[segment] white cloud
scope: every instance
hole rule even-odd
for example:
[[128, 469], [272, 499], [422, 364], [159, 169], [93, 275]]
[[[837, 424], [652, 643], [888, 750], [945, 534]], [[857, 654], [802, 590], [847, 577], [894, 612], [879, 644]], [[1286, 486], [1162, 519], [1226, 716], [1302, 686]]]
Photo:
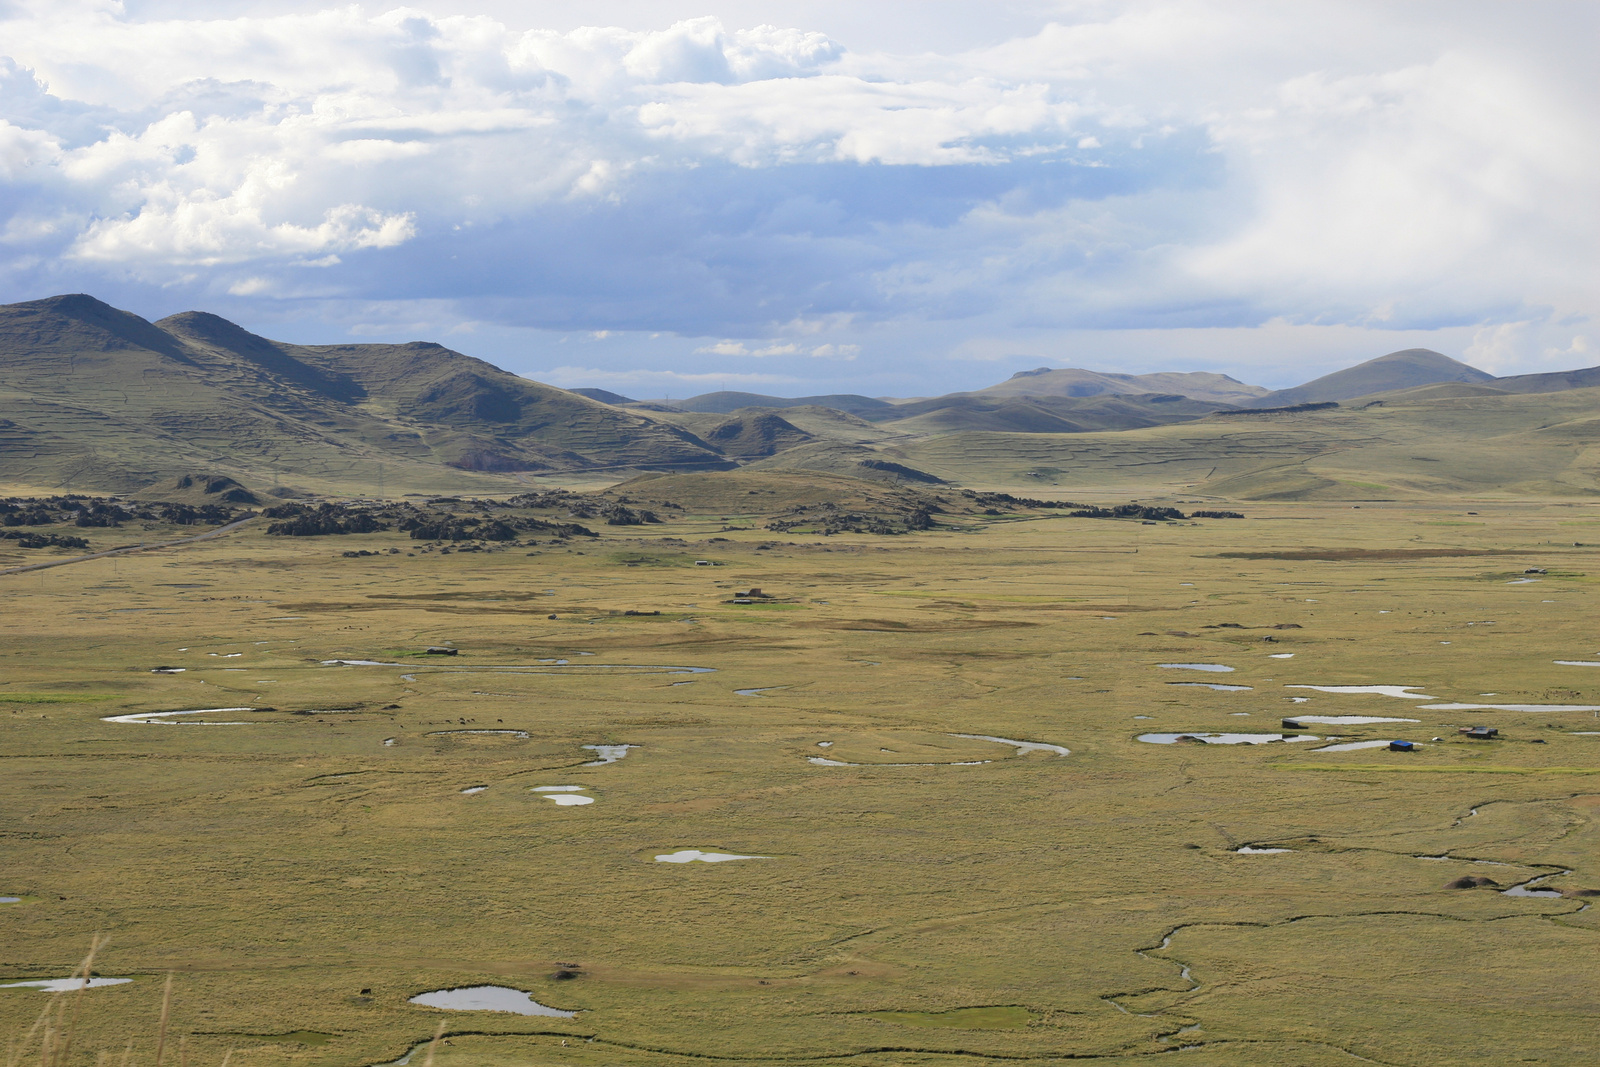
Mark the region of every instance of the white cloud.
[[1572, 323], [1552, 323], [1544, 321], [1523, 320], [1483, 326], [1475, 330], [1462, 358], [1474, 365], [1498, 375], [1525, 373], [1548, 369], [1577, 367], [1595, 364], [1600, 344], [1600, 331], [1589, 324], [1588, 330], [1574, 330]]
[[[99, 220], [92, 224], [73, 246], [71, 256], [88, 261], [135, 263], [150, 260], [172, 264], [211, 266], [266, 257], [297, 256], [395, 246], [414, 235], [410, 215], [385, 216], [357, 205], [340, 205], [328, 210], [318, 224], [311, 226], [265, 222], [252, 194], [256, 191], [247, 186], [235, 195], [216, 199], [179, 195], [163, 196], [164, 190], [152, 190], [140, 213], [129, 217]], [[340, 261], [324, 257], [307, 265], [334, 266]]]
[[861, 346], [852, 344], [838, 344], [828, 343], [813, 348], [808, 354], [815, 358], [834, 359], [848, 361], [853, 361], [861, 351]]
[[805, 346], [792, 342], [781, 342], [751, 347], [742, 342], [725, 340], [694, 349], [695, 354], [743, 357], [766, 357], [799, 355], [825, 359], [854, 360], [861, 350], [860, 345], [827, 343], [813, 346]]
[[57, 162], [61, 154], [59, 145], [47, 131], [20, 128], [0, 118], [0, 180], [11, 182], [39, 181], [45, 179], [44, 168]]
[[[1056, 21], [970, 51], [850, 51], [814, 26], [687, 17], [650, 28], [513, 26], [453, 0], [445, 8], [290, 5], [274, 16], [212, 17], [204, 4], [165, 0], [174, 17], [142, 18], [112, 0], [14, 0], [0, 7], [0, 270], [11, 286], [91, 287], [102, 276], [258, 301], [308, 300], [450, 305], [455, 319], [573, 331], [651, 331], [716, 340], [691, 353], [705, 364], [758, 357], [785, 369], [904, 351], [903, 374], [916, 379], [930, 355], [1032, 351], [1056, 331], [1264, 327], [1271, 322], [1377, 330], [1476, 330], [1471, 350], [1496, 366], [1528, 368], [1591, 357], [1600, 305], [1600, 206], [1591, 189], [1600, 164], [1600, 106], [1584, 46], [1600, 20], [1593, 4], [1316, 0], [1290, 6], [1160, 0], [1055, 5]], [[922, 17], [1015, 23], [1036, 7], [1019, 1], [993, 16], [969, 5], [931, 5]], [[892, 340], [915, 335], [939, 346], [936, 353]]]
[[779, 343], [750, 348], [741, 342], [729, 341], [721, 341], [710, 345], [694, 349], [696, 354], [704, 354], [747, 357], [765, 357], [797, 354], [801, 347], [793, 343]]

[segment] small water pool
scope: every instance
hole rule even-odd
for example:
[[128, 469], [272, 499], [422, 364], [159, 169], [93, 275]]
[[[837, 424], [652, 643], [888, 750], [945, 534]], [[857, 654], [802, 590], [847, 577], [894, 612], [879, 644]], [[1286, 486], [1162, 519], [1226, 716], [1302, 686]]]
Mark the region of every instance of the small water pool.
[[1409, 718], [1404, 718], [1369, 716], [1342, 716], [1300, 715], [1292, 715], [1293, 721], [1315, 723], [1321, 725], [1355, 725], [1385, 723], [1416, 723], [1421, 720]]
[[599, 756], [596, 760], [583, 764], [583, 766], [602, 766], [616, 762], [626, 757], [629, 750], [640, 746], [636, 744], [607, 745], [601, 744], [584, 744], [583, 748], [594, 752]]
[[1423, 710], [1453, 711], [1466, 710], [1486, 710], [1528, 712], [1589, 712], [1600, 711], [1600, 705], [1513, 704], [1449, 703], [1422, 705]]
[[1279, 742], [1319, 741], [1323, 739], [1309, 735], [1285, 735], [1281, 733], [1209, 733], [1191, 732], [1187, 733], [1150, 733], [1139, 735], [1137, 741], [1155, 744], [1172, 744], [1185, 740], [1201, 741], [1210, 744], [1230, 745], [1235, 744], [1261, 744]]
[[209, 720], [175, 721], [175, 717], [214, 714], [250, 712], [255, 709], [248, 707], [228, 707], [158, 712], [140, 713], [103, 717], [101, 721], [124, 724], [213, 726], [253, 725], [252, 723], [237, 721], [226, 722]]
[[507, 736], [517, 739], [529, 739], [530, 735], [524, 731], [513, 729], [470, 728], [455, 729], [429, 732], [426, 736], [476, 735], [490, 735]]
[[1320, 747], [1314, 751], [1325, 752], [1354, 751], [1381, 748], [1387, 748], [1391, 742], [1388, 738], [1383, 740], [1370, 740], [1342, 743]]
[[1231, 685], [1219, 683], [1180, 682], [1165, 684], [1176, 687], [1189, 687], [1204, 688], [1215, 691], [1231, 692], [1250, 691], [1254, 688], [1246, 685]]
[[1292, 684], [1285, 688], [1307, 689], [1326, 693], [1360, 695], [1383, 695], [1398, 698], [1420, 700], [1434, 700], [1439, 698], [1410, 691], [1422, 688], [1416, 685], [1327, 685]]
[[1236, 669], [1226, 665], [1210, 663], [1161, 663], [1156, 666], [1165, 669], [1182, 669], [1209, 672], [1230, 673]]
[[560, 806], [581, 806], [592, 804], [596, 798], [581, 794], [588, 787], [577, 785], [558, 785], [554, 786], [535, 786], [531, 791]]
[[[54, 993], [75, 991], [86, 986], [82, 977], [73, 978], [29, 980], [0, 984], [0, 989], [10, 988], [31, 989]], [[127, 978], [93, 977], [87, 982], [87, 988], [97, 988], [131, 983], [133, 979]]]
[[961, 733], [954, 733], [949, 736], [966, 739], [977, 740], [997, 743], [1016, 747], [1020, 756], [1032, 751], [1051, 752], [1061, 757], [1070, 756], [1070, 750], [1062, 746], [1053, 744], [1009, 739], [1001, 737], [985, 735], [976, 735]]
[[530, 1016], [573, 1018], [578, 1012], [558, 1009], [543, 1005], [535, 1001], [524, 991], [492, 985], [483, 985], [428, 992], [409, 998], [408, 1003], [454, 1011], [480, 1011], [499, 1012]]
[[714, 852], [708, 852], [695, 849], [686, 849], [667, 854], [655, 855], [655, 862], [683, 864], [694, 862], [716, 863], [743, 860], [755, 860], [773, 858], [768, 856], [731, 854]]
[[1510, 887], [1501, 891], [1501, 895], [1527, 898], [1558, 899], [1565, 895], [1559, 890], [1540, 886], [1539, 883], [1558, 876], [1570, 874], [1568, 869], [1538, 876]]

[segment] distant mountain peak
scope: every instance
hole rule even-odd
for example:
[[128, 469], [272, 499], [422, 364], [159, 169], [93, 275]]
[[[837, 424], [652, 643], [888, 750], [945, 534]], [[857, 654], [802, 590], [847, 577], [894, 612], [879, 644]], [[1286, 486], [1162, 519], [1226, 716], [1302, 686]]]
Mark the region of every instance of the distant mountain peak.
[[185, 363], [190, 360], [171, 336], [140, 316], [114, 307], [90, 295], [80, 293], [59, 295], [5, 306], [10, 321], [18, 326], [30, 319], [47, 334], [38, 338], [48, 344], [82, 345], [89, 342], [89, 334], [98, 334], [101, 351], [108, 351], [120, 348], [143, 348]]
[[1094, 371], [1082, 368], [1039, 368], [1017, 372], [1004, 382], [967, 394], [978, 396], [1092, 397], [1106, 395], [1174, 394], [1214, 404], [1239, 405], [1266, 394], [1266, 388], [1246, 384], [1225, 375], [1208, 372], [1159, 372], [1140, 374]]
[[1335, 402], [1372, 394], [1448, 382], [1481, 383], [1495, 380], [1493, 375], [1429, 349], [1413, 348], [1389, 353], [1315, 379], [1295, 387], [1274, 392], [1250, 402], [1251, 407], [1281, 407], [1306, 403]]

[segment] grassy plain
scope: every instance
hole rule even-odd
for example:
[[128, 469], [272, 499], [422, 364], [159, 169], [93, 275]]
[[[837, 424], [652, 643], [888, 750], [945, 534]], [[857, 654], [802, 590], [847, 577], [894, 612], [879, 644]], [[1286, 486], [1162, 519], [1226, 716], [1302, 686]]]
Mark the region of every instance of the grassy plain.
[[[66, 975], [98, 930], [110, 937], [97, 971], [136, 980], [86, 993], [76, 1048], [151, 1058], [163, 973], [175, 972], [172, 1026], [196, 1063], [339, 1065], [391, 1062], [446, 1024], [439, 1066], [834, 1062], [862, 1065], [1139, 1060], [1189, 1045], [1185, 1064], [1591, 1064], [1600, 1059], [1592, 976], [1600, 923], [1584, 899], [1443, 888], [1465, 874], [1566, 889], [1600, 888], [1600, 718], [1590, 711], [1427, 710], [1429, 702], [1600, 704], [1600, 670], [1553, 663], [1600, 659], [1593, 609], [1600, 514], [1588, 504], [1243, 504], [1248, 519], [1166, 525], [997, 515], [901, 537], [748, 533], [720, 509], [647, 530], [605, 528], [600, 542], [486, 553], [421, 554], [400, 534], [271, 539], [256, 526], [182, 548], [0, 577], [0, 897], [0, 982]], [[1289, 714], [1396, 716], [1420, 722], [1312, 728], [1320, 736], [1422, 741], [1420, 752], [1139, 743], [1143, 731], [1273, 730]], [[576, 1018], [445, 1012], [406, 1003], [421, 991], [484, 983], [514, 986]], [[51, 994], [0, 988], [0, 1030], [20, 1034]], [[1415, 685], [1437, 701], [1286, 689], [1294, 685]], [[106, 716], [208, 708], [260, 708], [151, 724], [106, 722]], [[712, 864], [653, 861], [682, 848], [767, 857]], [[594, 804], [558, 807], [539, 785], [582, 785]], [[592, 744], [635, 744], [619, 762], [590, 767]], [[1068, 746], [1065, 758], [955, 733]], [[1466, 741], [1457, 726], [1498, 725], [1502, 741]], [[1187, 662], [1228, 664], [1230, 674], [1160, 668]], [[756, 585], [773, 603], [728, 603]], [[1270, 558], [1313, 547], [1332, 559]], [[404, 666], [324, 666], [341, 658]], [[1251, 686], [1222, 692], [1173, 682]], [[1245, 856], [1243, 844], [1292, 850]], [[415, 655], [449, 643], [457, 657]]]

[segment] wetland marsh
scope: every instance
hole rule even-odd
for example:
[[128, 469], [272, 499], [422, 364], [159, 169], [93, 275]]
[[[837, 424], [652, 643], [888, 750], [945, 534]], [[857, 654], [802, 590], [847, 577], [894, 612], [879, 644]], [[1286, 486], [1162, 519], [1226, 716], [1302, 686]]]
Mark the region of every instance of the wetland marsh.
[[[437, 1067], [668, 1067], [692, 1061], [858, 1065], [1137, 1062], [1176, 1050], [1192, 1065], [1593, 1063], [1600, 1059], [1591, 978], [1600, 922], [1583, 893], [1600, 885], [1600, 684], [1593, 593], [1600, 549], [1561, 543], [1561, 528], [1591, 504], [1473, 502], [1480, 526], [1439, 527], [1454, 504], [1235, 504], [1248, 519], [1187, 525], [1001, 515], [894, 537], [731, 530], [721, 509], [515, 551], [406, 555], [401, 533], [275, 539], [250, 526], [177, 548], [0, 577], [0, 827], [6, 883], [0, 917], [0, 1027], [20, 1035], [100, 931], [96, 990], [82, 1000], [76, 1048], [151, 1058], [164, 974], [174, 974], [171, 1025], [196, 1063], [346, 1067], [398, 1062], [444, 1026]], [[1496, 556], [1294, 558], [1309, 537], [1328, 549], [1494, 549]], [[782, 607], [728, 603], [749, 588], [779, 592]], [[1509, 577], [1543, 566], [1537, 591]], [[1485, 741], [1458, 732], [1481, 723], [1501, 732]], [[1277, 729], [1283, 715], [1319, 731]]]

